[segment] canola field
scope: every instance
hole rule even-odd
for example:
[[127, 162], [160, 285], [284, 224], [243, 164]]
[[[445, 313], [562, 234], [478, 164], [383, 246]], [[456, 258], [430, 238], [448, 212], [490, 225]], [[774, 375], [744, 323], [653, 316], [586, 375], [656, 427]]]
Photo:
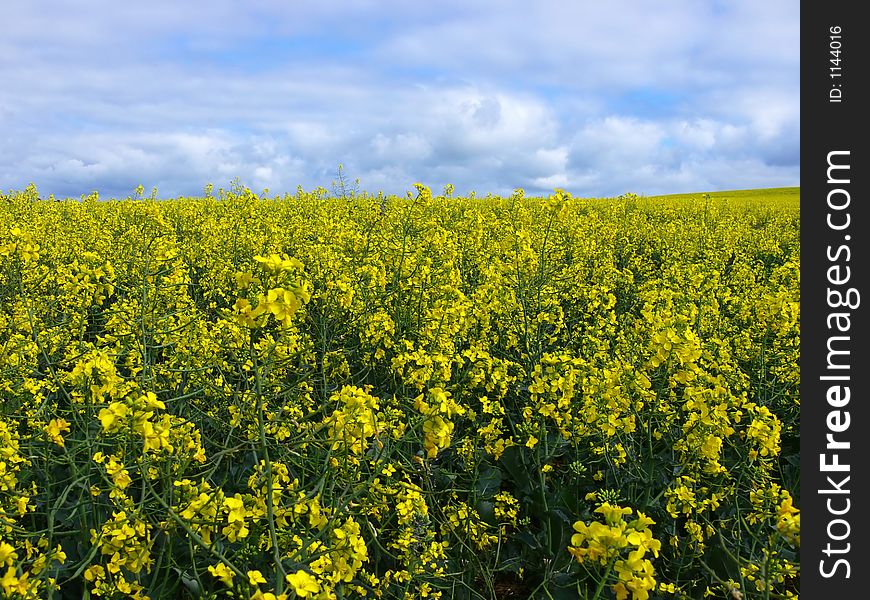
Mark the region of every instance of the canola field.
[[323, 189], [272, 198], [238, 186], [195, 198], [43, 201], [34, 188], [0, 195], [0, 596], [5, 598], [510, 599], [796, 598], [799, 587], [799, 192], [583, 199], [558, 191], [549, 197], [453, 197], [450, 186], [440, 196], [420, 184], [405, 197], [357, 193], [338, 197]]

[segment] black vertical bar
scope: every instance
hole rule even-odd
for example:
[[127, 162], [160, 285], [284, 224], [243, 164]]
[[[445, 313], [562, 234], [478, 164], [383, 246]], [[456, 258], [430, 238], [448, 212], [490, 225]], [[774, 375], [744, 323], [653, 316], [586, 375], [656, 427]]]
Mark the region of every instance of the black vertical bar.
[[870, 417], [868, 413], [868, 375], [870, 371], [867, 319], [870, 297], [866, 283], [870, 262], [865, 248], [870, 229], [867, 205], [867, 126], [862, 114], [869, 109], [866, 80], [868, 25], [859, 15], [860, 2], [804, 2], [801, 17], [801, 294], [802, 334], [801, 357], [801, 592], [804, 598], [867, 598], [868, 512], [870, 505]]

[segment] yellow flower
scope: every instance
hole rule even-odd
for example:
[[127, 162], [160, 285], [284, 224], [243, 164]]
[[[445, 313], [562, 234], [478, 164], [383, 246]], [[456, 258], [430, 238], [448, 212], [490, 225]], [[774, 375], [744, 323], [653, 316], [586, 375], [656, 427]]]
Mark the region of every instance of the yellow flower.
[[254, 319], [255, 315], [252, 314], [254, 309], [248, 300], [240, 298], [238, 298], [234, 306], [236, 314], [235, 317], [236, 322], [246, 327], [255, 328], [257, 324]]
[[258, 589], [250, 598], [250, 600], [286, 600], [288, 596], [285, 594], [276, 595], [271, 592], [265, 592], [265, 593]]
[[18, 557], [14, 547], [3, 541], [0, 545], [0, 563], [8, 567], [11, 567], [13, 563]]
[[632, 509], [627, 507], [614, 506], [606, 502], [599, 506], [594, 512], [603, 514], [607, 523], [614, 525], [622, 521], [623, 515], [628, 515], [632, 513]]
[[659, 590], [666, 593], [675, 594], [677, 590], [675, 583], [669, 583], [659, 582]]
[[233, 583], [234, 572], [223, 563], [216, 564], [218, 565], [208, 567], [209, 573], [220, 580], [229, 587], [232, 587]]
[[109, 407], [101, 410], [98, 417], [105, 432], [111, 432], [119, 428], [123, 423], [119, 422], [127, 416], [129, 409], [125, 404], [118, 402], [112, 402]]
[[144, 395], [139, 398], [138, 402], [143, 403], [146, 409], [159, 409], [163, 410], [166, 408], [165, 403], [157, 399], [156, 393], [149, 391]]
[[228, 514], [227, 518], [229, 523], [239, 522], [243, 522], [246, 516], [246, 512], [243, 498], [238, 493], [234, 497], [224, 498], [224, 505], [228, 510]]
[[632, 531], [626, 536], [626, 540], [631, 544], [638, 547], [639, 550], [652, 550], [654, 556], [658, 557], [661, 546], [661, 542], [653, 538], [652, 530], [644, 529], [640, 531]]
[[254, 260], [260, 263], [265, 272], [272, 274], [295, 269], [301, 270], [305, 267], [298, 259], [289, 257], [281, 257], [273, 253], [267, 258], [260, 255], [255, 256]]
[[70, 423], [61, 417], [57, 419], [53, 419], [46, 424], [44, 430], [50, 439], [56, 444], [61, 447], [64, 447], [64, 440], [60, 432], [70, 432]]
[[286, 581], [292, 586], [299, 597], [306, 597], [310, 594], [315, 594], [320, 591], [320, 585], [316, 578], [307, 572], [301, 570], [286, 576]]
[[16, 594], [27, 598], [29, 585], [28, 580], [30, 574], [26, 572], [20, 577], [16, 576], [16, 571], [14, 567], [9, 567], [0, 581], [0, 586], [8, 597], [12, 597]]
[[245, 272], [236, 272], [235, 277], [236, 283], [239, 289], [242, 290], [246, 289], [253, 283], [259, 283], [259, 279], [255, 278], [251, 273]]
[[248, 570], [247, 573], [249, 581], [251, 585], [265, 584], [266, 580], [262, 574], [259, 570]]
[[454, 429], [454, 424], [438, 415], [428, 417], [423, 425], [423, 429], [425, 436], [424, 443], [424, 447], [427, 451], [428, 458], [435, 458], [439, 450], [446, 448], [450, 446], [452, 433]]
[[776, 524], [777, 529], [782, 536], [790, 543], [796, 546], [800, 546], [800, 525], [801, 519], [799, 510], [793, 506], [793, 500], [791, 496], [787, 491], [782, 491], [784, 498], [778, 508], [777, 513], [778, 518]]
[[265, 299], [261, 297], [256, 308], [248, 312], [243, 300], [237, 301], [237, 308], [241, 314], [248, 316], [252, 319], [256, 319], [265, 314], [271, 313], [283, 327], [289, 327], [293, 315], [302, 305], [303, 301], [307, 301], [308, 297], [303, 289], [299, 298], [293, 291], [278, 287], [269, 290]]

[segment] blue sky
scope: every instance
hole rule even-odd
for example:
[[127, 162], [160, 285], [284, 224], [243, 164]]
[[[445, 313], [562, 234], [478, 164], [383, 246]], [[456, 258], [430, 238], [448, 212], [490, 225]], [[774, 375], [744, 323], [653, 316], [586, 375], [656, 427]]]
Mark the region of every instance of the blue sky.
[[200, 194], [207, 183], [226, 188], [234, 178], [253, 189], [280, 193], [331, 185], [339, 165], [366, 190], [403, 194], [419, 181], [439, 191], [448, 182], [459, 192], [506, 194], [520, 186], [530, 194], [546, 194], [559, 187], [580, 196], [613, 196], [624, 193], [657, 194], [800, 185], [799, 0], [538, 0], [410, 2], [406, 0], [230, 1], [4, 0], [0, 8], [0, 190], [21, 189], [33, 181], [42, 195], [77, 196], [97, 189], [102, 196], [127, 197], [139, 183], [165, 197]]

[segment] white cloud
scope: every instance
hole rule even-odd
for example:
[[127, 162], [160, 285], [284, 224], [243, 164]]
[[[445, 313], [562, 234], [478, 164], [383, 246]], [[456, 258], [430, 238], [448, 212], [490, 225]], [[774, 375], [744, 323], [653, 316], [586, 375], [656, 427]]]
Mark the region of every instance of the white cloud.
[[740, 126], [710, 119], [685, 120], [675, 119], [652, 121], [620, 116], [611, 116], [590, 122], [575, 136], [571, 147], [569, 180], [593, 196], [597, 190], [613, 190], [612, 182], [618, 182], [626, 190], [650, 194], [793, 185], [798, 183], [799, 167], [796, 162], [774, 165], [768, 155], [771, 149], [756, 142], [763, 135], [759, 125], [751, 122]]
[[656, 122], [644, 121], [632, 117], [610, 116], [590, 124], [574, 138], [575, 157], [586, 162], [602, 163], [641, 163], [655, 159], [665, 135], [662, 125]]
[[379, 132], [371, 142], [372, 149], [379, 160], [391, 160], [398, 156], [408, 161], [417, 161], [427, 159], [432, 153], [432, 147], [429, 141], [421, 135], [414, 133], [409, 134], [403, 133], [387, 136]]
[[678, 128], [675, 134], [682, 144], [687, 148], [705, 151], [711, 149], [716, 143], [719, 136], [719, 128], [716, 122], [709, 119], [702, 119], [691, 122], [685, 121], [678, 124]]
[[367, 189], [401, 193], [417, 180], [437, 188], [450, 181], [461, 191], [507, 193], [518, 186], [539, 194], [561, 186], [582, 194], [615, 195], [631, 188], [644, 193], [799, 183], [798, 3], [787, 0], [717, 2], [633, 0], [592, 3], [498, 1], [425, 3], [326, 0], [305, 6], [273, 0], [256, 0], [243, 6], [229, 0], [129, 3], [88, 0], [81, 2], [2, 3], [0, 19], [7, 26], [0, 42], [0, 132], [0, 188], [21, 187], [34, 180], [42, 192], [75, 195], [97, 188], [106, 193], [127, 194], [138, 182], [167, 194], [198, 193], [207, 181], [219, 185], [236, 176], [253, 187], [282, 191], [330, 184], [339, 163]]

